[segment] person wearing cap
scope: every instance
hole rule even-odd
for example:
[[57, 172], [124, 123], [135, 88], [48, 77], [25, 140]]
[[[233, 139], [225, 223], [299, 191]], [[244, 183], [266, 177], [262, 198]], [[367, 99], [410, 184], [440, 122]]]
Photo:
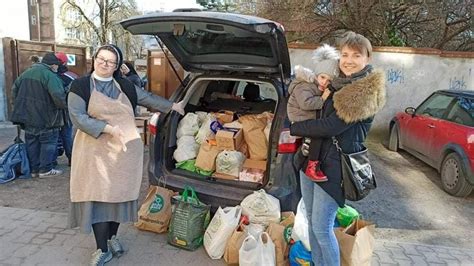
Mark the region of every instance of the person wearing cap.
[[[291, 122], [297, 122], [317, 118], [320, 110], [322, 109], [324, 101], [328, 96], [330, 92], [326, 90], [330, 82], [338, 73], [338, 62], [339, 54], [335, 48], [325, 44], [315, 50], [313, 56], [315, 67], [314, 72], [299, 65], [295, 66], [295, 80], [289, 85], [289, 92], [290, 96], [288, 102], [287, 109], [288, 117]], [[321, 140], [315, 139], [311, 140], [306, 137], [305, 142], [309, 144], [308, 164], [305, 171], [306, 175], [314, 182], [323, 182], [327, 181], [327, 177], [320, 169], [318, 160]]]
[[[68, 165], [71, 166], [72, 154], [72, 144], [73, 146], [72, 137], [72, 123], [69, 117], [69, 113], [65, 108], [64, 115], [65, 120], [64, 125], [59, 132], [58, 149], [59, 151], [60, 149], [61, 145], [68, 160]], [[55, 55], [60, 61], [61, 64], [59, 65], [57, 73], [59, 78], [62, 80], [63, 87], [66, 94], [69, 92], [69, 86], [74, 79], [78, 78], [78, 75], [68, 69], [67, 64], [68, 59], [65, 53], [61, 52], [56, 52]], [[61, 155], [61, 153], [58, 154]]]
[[[366, 149], [364, 142], [371, 127], [375, 116], [383, 107], [385, 103], [385, 80], [384, 71], [374, 69], [369, 63], [372, 57], [372, 47], [370, 42], [366, 37], [350, 31], [346, 33], [344, 37], [339, 43], [340, 58], [338, 64], [340, 72], [331, 82], [329, 95], [325, 101], [319, 118], [291, 123], [290, 128], [290, 135], [311, 138], [311, 144], [316, 138], [322, 141], [320, 151], [321, 170], [328, 176], [328, 182], [314, 182], [306, 175], [304, 171], [300, 170], [300, 183], [302, 198], [305, 206], [308, 223], [308, 233], [313, 265], [340, 265], [340, 248], [334, 232], [334, 221], [339, 207], [344, 207], [345, 201], [340, 154], [333, 140], [333, 136], [337, 141], [339, 146], [344, 153], [356, 153]], [[301, 149], [306, 149], [304, 144]]]
[[102, 265], [111, 260], [113, 256], [121, 256], [124, 251], [121, 244], [116, 236], [120, 223], [137, 221], [139, 191], [141, 186], [143, 165], [143, 143], [135, 125], [134, 111], [136, 106], [140, 105], [158, 110], [164, 114], [173, 110], [184, 115], [183, 103], [174, 103], [163, 98], [152, 94], [135, 86], [127, 79], [123, 78], [120, 69], [123, 59], [120, 49], [114, 45], [108, 44], [98, 48], [93, 57], [93, 66], [92, 73], [73, 81], [68, 96], [68, 106], [71, 119], [77, 131], [74, 139], [71, 170], [70, 187], [71, 206], [69, 217], [69, 224], [70, 228], [79, 227], [84, 234], [93, 231], [96, 243], [97, 249], [92, 255], [90, 265]]
[[36, 63], [22, 73], [15, 81], [12, 88], [13, 96], [13, 109], [11, 117], [11, 121], [15, 124], [19, 125], [25, 132], [25, 139], [32, 176], [41, 178], [53, 176], [61, 175], [62, 171], [54, 168], [54, 162], [56, 158], [56, 149], [59, 131], [64, 124], [64, 120], [63, 111], [66, 107], [66, 96], [61, 81], [56, 74], [58, 68], [61, 63], [54, 53], [47, 53], [42, 59], [40, 63]]

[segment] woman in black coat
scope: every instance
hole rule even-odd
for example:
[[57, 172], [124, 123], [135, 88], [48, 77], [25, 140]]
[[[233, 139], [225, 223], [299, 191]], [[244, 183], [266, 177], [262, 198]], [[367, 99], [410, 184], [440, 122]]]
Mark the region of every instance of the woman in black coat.
[[140, 88], [143, 88], [143, 85], [141, 80], [139, 76], [131, 63], [127, 62], [123, 63], [120, 68], [122, 75], [130, 81], [136, 86]]
[[345, 201], [342, 180], [340, 156], [331, 138], [335, 136], [344, 152], [349, 153], [360, 151], [364, 149], [364, 142], [375, 115], [383, 106], [385, 102], [385, 78], [383, 72], [374, 70], [369, 63], [372, 50], [371, 44], [364, 36], [349, 31], [339, 47], [341, 54], [339, 65], [341, 76], [334, 79], [331, 85], [333, 92], [324, 103], [320, 119], [309, 120], [293, 123], [290, 129], [292, 135], [305, 137], [322, 139], [320, 155], [321, 169], [328, 177], [328, 182], [317, 183], [313, 182], [300, 170], [300, 176], [302, 196], [306, 209], [309, 226], [309, 237], [312, 253], [312, 259], [315, 265], [340, 265], [339, 247], [333, 231], [334, 221], [338, 207], [343, 207]]

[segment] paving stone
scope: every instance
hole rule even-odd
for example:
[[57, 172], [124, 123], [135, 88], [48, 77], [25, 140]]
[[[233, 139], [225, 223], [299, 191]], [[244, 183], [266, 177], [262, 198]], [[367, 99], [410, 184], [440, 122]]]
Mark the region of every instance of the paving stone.
[[48, 233], [44, 233], [39, 235], [38, 234], [37, 238], [47, 239], [50, 240], [54, 238], [55, 236], [54, 234]]
[[30, 256], [36, 253], [40, 250], [40, 247], [35, 245], [26, 245], [16, 250], [13, 254], [14, 257], [25, 257]]
[[399, 260], [409, 260], [409, 256], [408, 258], [406, 254], [405, 254], [403, 249], [401, 249], [395, 248], [397, 249], [392, 248], [388, 248], [391, 252], [392, 253], [391, 258]]
[[67, 235], [56, 234], [54, 238], [49, 242], [44, 245], [51, 246], [62, 246], [63, 242], [67, 239], [71, 237]]
[[433, 252], [424, 252], [423, 255], [425, 256], [426, 260], [429, 264], [438, 263], [443, 263], [445, 262], [441, 259], [437, 257], [437, 253]]
[[413, 263], [413, 265], [420, 266], [428, 265], [429, 264], [425, 261], [425, 257], [421, 255], [407, 255], [411, 260]]
[[72, 229], [67, 229], [60, 232], [62, 234], [73, 235], [77, 234], [77, 231]]
[[416, 249], [414, 245], [400, 245], [403, 249], [405, 254], [408, 255], [421, 255], [421, 253]]
[[48, 239], [43, 239], [39, 238], [35, 238], [33, 239], [32, 239], [30, 243], [33, 244], [37, 245], [41, 245], [46, 243], [52, 240]]
[[4, 265], [23, 265], [23, 263], [24, 259], [22, 258], [15, 257], [11, 257], [7, 259], [2, 261], [3, 264], [4, 262]]
[[57, 233], [62, 231], [65, 230], [61, 228], [51, 227], [47, 229], [46, 232], [51, 233]]
[[38, 235], [38, 233], [36, 232], [24, 232], [22, 235], [14, 240], [12, 241], [14, 242], [21, 243], [25, 243], [25, 244], [29, 243], [32, 239]]
[[396, 265], [401, 266], [410, 266], [412, 265], [412, 261], [409, 259], [398, 259], [394, 258], [394, 260], [396, 264]]
[[425, 252], [432, 252], [434, 251], [430, 248], [426, 246], [418, 246], [414, 247], [417, 248], [415, 249], [422, 253]]
[[386, 264], [389, 263], [393, 264], [397, 263], [392, 259], [391, 255], [393, 254], [389, 251], [378, 251], [377, 254], [379, 258], [379, 262], [382, 264]]

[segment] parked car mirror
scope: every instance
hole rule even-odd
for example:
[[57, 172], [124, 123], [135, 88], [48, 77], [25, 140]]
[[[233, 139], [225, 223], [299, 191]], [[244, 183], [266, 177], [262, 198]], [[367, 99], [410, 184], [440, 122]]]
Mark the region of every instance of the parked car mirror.
[[416, 109], [412, 107], [409, 107], [405, 109], [405, 113], [406, 113], [410, 115], [414, 115], [416, 110]]

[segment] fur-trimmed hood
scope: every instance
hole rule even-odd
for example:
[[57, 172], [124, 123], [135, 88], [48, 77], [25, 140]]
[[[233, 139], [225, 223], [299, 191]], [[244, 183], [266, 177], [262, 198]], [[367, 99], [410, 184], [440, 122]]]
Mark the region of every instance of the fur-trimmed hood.
[[336, 92], [334, 94], [333, 100], [335, 109], [337, 114], [344, 122], [349, 123], [360, 121], [373, 116], [382, 109], [385, 103], [385, 73], [379, 70], [375, 70], [366, 77], [363, 78], [345, 86]]

